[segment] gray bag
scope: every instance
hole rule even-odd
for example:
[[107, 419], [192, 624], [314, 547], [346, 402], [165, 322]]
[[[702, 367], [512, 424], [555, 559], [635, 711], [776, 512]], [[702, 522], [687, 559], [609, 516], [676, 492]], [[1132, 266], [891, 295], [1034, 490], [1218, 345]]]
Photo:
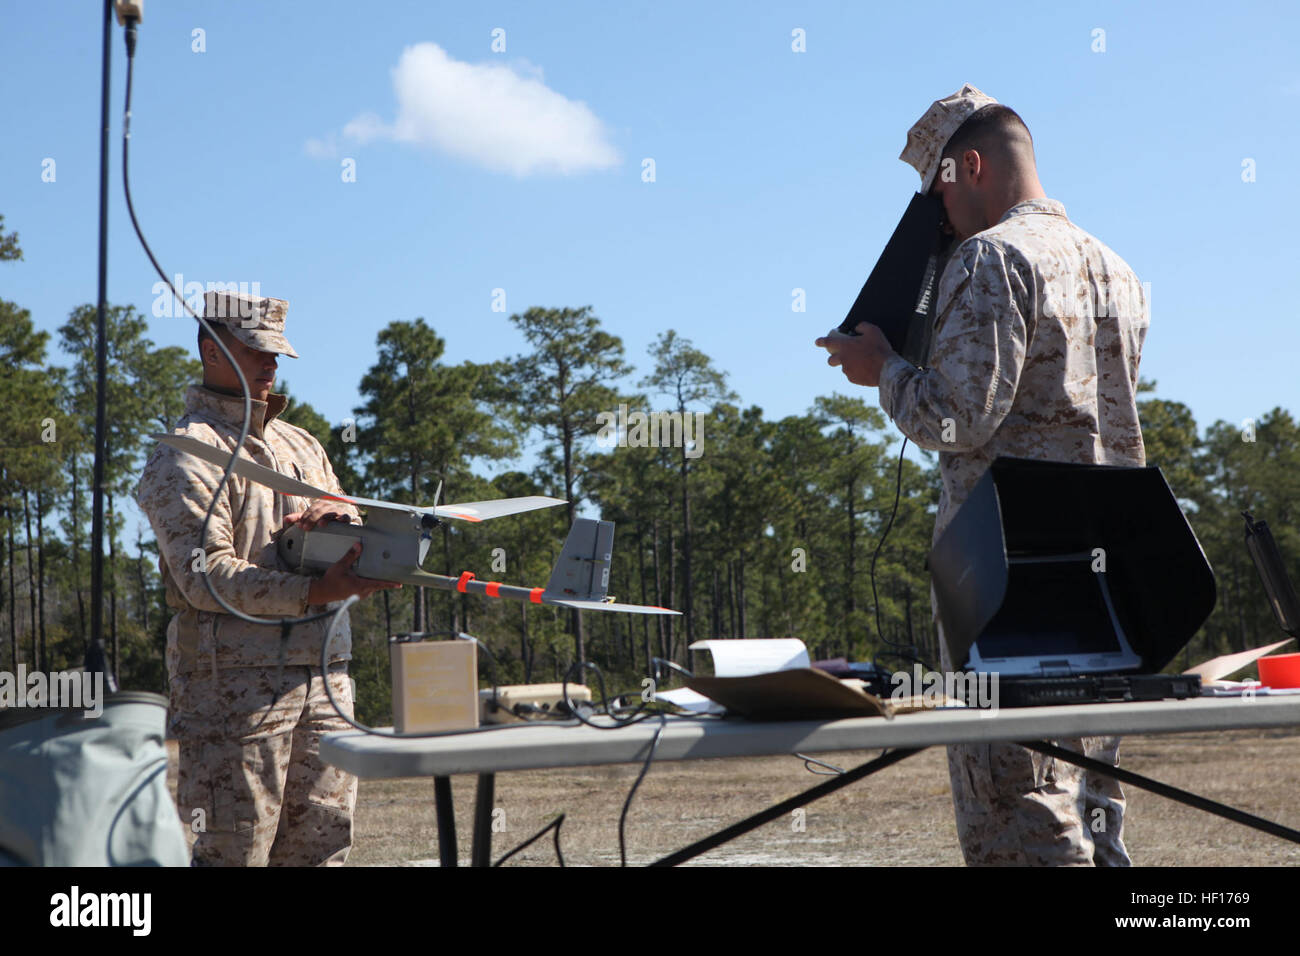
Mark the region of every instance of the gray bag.
[[166, 699], [154, 693], [118, 692], [105, 696], [102, 715], [88, 719], [80, 709], [0, 709], [0, 865], [87, 866], [189, 866], [189, 850], [177, 811], [167, 786], [167, 755], [165, 747]]

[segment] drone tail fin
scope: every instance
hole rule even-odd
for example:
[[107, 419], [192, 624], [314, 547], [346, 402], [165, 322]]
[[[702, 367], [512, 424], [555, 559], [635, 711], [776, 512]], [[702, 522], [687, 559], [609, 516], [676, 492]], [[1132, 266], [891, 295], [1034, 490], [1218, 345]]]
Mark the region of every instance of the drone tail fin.
[[544, 597], [553, 601], [566, 600], [593, 602], [604, 602], [608, 587], [614, 530], [614, 522], [594, 519], [579, 518], [574, 521], [543, 593]]

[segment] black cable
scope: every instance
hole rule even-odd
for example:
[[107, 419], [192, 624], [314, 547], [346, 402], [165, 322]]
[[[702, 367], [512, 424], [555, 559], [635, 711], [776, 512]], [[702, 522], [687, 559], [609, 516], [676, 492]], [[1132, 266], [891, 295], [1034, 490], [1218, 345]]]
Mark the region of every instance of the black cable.
[[[602, 712], [614, 722], [610, 724], [600, 724], [587, 719], [568, 695], [568, 677], [579, 664], [572, 665], [566, 672], [562, 689], [562, 699], [573, 720], [525, 720], [523, 726], [576, 726], [580, 724], [603, 730], [618, 729], [656, 716], [660, 719], [642, 767], [622, 806], [619, 822], [619, 845], [621, 866], [626, 866], [626, 822], [633, 799], [651, 766], [669, 715], [661, 711], [642, 713], [647, 707], [643, 701], [628, 718], [620, 719], [609, 711], [609, 700], [605, 691], [603, 672], [592, 662], [585, 662], [585, 667], [596, 671], [600, 687]], [[518, 724], [490, 725], [469, 729], [419, 733], [409, 732], [403, 733], [382, 731], [363, 725], [343, 711], [333, 692], [327, 677], [328, 651], [342, 616], [359, 598], [354, 595], [346, 599], [334, 614], [321, 649], [321, 668], [326, 694], [337, 714], [353, 728], [374, 736], [405, 739], [429, 738], [458, 734], [519, 728]], [[559, 827], [565, 817], [562, 813], [557, 819], [499, 859], [493, 866], [498, 866], [554, 828], [555, 850], [561, 866], [565, 866], [559, 840]], [[455, 633], [483, 648], [483, 643], [463, 632], [438, 631], [432, 633]], [[681, 720], [721, 718], [703, 718], [699, 715], [674, 716]]]
[[625, 832], [626, 819], [633, 799], [640, 785], [647, 774], [658, 747], [662, 733], [667, 723], [667, 715], [659, 713], [660, 723], [656, 730], [648, 753], [641, 770], [628, 795], [623, 805], [619, 821], [619, 839], [620, 863], [622, 867], [627, 867]]
[[214, 341], [224, 357], [234, 370], [239, 381], [243, 403], [243, 415], [239, 436], [230, 460], [212, 495], [212, 499], [205, 513], [201, 534], [203, 558], [200, 562], [200, 573], [210, 595], [225, 612], [249, 624], [292, 626], [325, 619], [336, 612], [327, 609], [311, 615], [278, 619], [262, 618], [247, 614], [232, 606], [217, 593], [209, 578], [206, 558], [209, 528], [213, 513], [250, 431], [251, 411], [251, 394], [247, 380], [231, 352], [204, 317], [195, 312], [173, 284], [153, 253], [143, 233], [134, 208], [129, 178], [129, 151], [133, 73], [137, 21], [130, 17], [127, 21], [126, 41], [128, 58], [123, 125], [123, 182], [126, 204], [132, 225], [150, 262], [159, 276], [190, 316], [194, 318]]
[[269, 619], [247, 614], [231, 605], [217, 592], [210, 579], [207, 564], [207, 549], [211, 520], [223, 489], [230, 478], [250, 430], [251, 414], [251, 394], [246, 377], [226, 345], [205, 318], [194, 311], [173, 284], [154, 254], [145, 237], [134, 208], [129, 177], [129, 151], [134, 58], [137, 36], [138, 19], [129, 16], [126, 21], [127, 70], [123, 124], [123, 186], [129, 218], [145, 253], [158, 275], [182, 306], [199, 324], [213, 341], [236, 374], [240, 384], [243, 412], [239, 435], [230, 459], [217, 484], [205, 513], [200, 533], [202, 552], [199, 571], [206, 589], [215, 602], [228, 614], [247, 623], [258, 625], [278, 625], [281, 629], [281, 666], [277, 668], [276, 688], [266, 712], [259, 721], [258, 728], [268, 719], [280, 697], [279, 679], [289, 632], [293, 626], [322, 620], [335, 613], [328, 609], [306, 616]]
[[95, 424], [92, 471], [91, 629], [87, 642], [84, 664], [87, 672], [98, 671], [105, 674], [109, 692], [116, 691], [116, 678], [107, 660], [103, 642], [103, 596], [104, 478], [106, 451], [106, 407], [107, 347], [106, 322], [108, 251], [108, 179], [111, 103], [111, 68], [112, 2], [104, 0], [102, 51], [98, 219], [97, 302], [95, 332]]
[[[829, 776], [840, 775], [846, 772], [845, 770], [815, 758], [799, 753], [795, 753], [794, 756], [803, 760], [806, 770], [816, 775], [827, 775]], [[810, 764], [815, 764], [829, 769], [824, 771], [814, 769]]]
[[[582, 724], [601, 730], [611, 730], [627, 726], [658, 716], [660, 720], [641, 770], [629, 792], [621, 810], [619, 822], [619, 846], [621, 867], [627, 866], [625, 830], [627, 818], [633, 798], [649, 770], [669, 716], [662, 711], [647, 711], [647, 702], [642, 701], [627, 718], [619, 718], [610, 712], [604, 682], [603, 673], [595, 662], [576, 662], [565, 673], [562, 688], [562, 698], [567, 708]], [[599, 724], [589, 720], [581, 714], [568, 697], [569, 676], [576, 670], [590, 669], [596, 672], [601, 695], [601, 711], [612, 720], [613, 724]], [[685, 669], [672, 665], [676, 669], [689, 674]], [[656, 658], [655, 663], [669, 663]]]
[[654, 681], [660, 676], [660, 668], [666, 668], [689, 678], [694, 676], [693, 672], [670, 660], [658, 657], [651, 657], [651, 664], [653, 671], [651, 676]]
[[901, 495], [901, 473], [904, 453], [908, 439], [904, 436], [899, 456], [896, 483], [896, 497], [889, 520], [878, 542], [872, 558], [870, 573], [873, 597], [873, 605], [878, 637], [886, 643], [896, 647], [906, 647], [885, 637], [881, 624], [880, 612], [876, 586], [875, 569], [878, 557], [895, 519]]
[[[631, 714], [621, 718], [610, 712], [609, 701], [606, 691], [603, 673], [595, 662], [585, 661], [574, 663], [564, 674], [562, 685], [562, 702], [571, 715], [584, 725], [603, 730], [608, 730], [631, 725], [662, 714], [656, 711], [648, 712], [648, 702], [642, 700]], [[595, 670], [601, 697], [600, 712], [612, 720], [612, 724], [598, 724], [586, 718], [580, 711], [578, 705], [571, 701], [568, 695], [568, 687], [571, 674], [576, 670], [580, 672], [585, 669]]]
[[526, 848], [540, 838], [547, 832], [553, 830], [555, 851], [561, 868], [566, 866], [560, 845], [560, 828], [566, 816], [562, 812], [558, 817], [537, 833], [505, 854], [494, 863], [493, 867], [499, 867], [512, 856]]

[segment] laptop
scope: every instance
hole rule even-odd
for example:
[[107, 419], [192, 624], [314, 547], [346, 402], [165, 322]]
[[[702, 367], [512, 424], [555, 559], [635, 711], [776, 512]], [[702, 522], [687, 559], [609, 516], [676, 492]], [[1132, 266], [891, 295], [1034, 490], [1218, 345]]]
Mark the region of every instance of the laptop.
[[[980, 477], [933, 546], [928, 559], [947, 658], [958, 668], [998, 673], [997, 706], [1130, 701], [1199, 696], [1199, 678], [1162, 674], [1207, 620], [1217, 599], [1214, 572], [1171, 489], [1158, 468], [1057, 462], [999, 456]], [[987, 682], [967, 681], [989, 691]]]
[[1106, 571], [1094, 568], [1097, 562], [1091, 551], [1054, 554], [1007, 556], [1007, 593], [1004, 602], [969, 649], [968, 670], [998, 674], [996, 704], [1011, 707], [1195, 697], [1201, 693], [1199, 676], [1136, 673], [1143, 667], [1141, 656], [1134, 650], [1119, 617]]

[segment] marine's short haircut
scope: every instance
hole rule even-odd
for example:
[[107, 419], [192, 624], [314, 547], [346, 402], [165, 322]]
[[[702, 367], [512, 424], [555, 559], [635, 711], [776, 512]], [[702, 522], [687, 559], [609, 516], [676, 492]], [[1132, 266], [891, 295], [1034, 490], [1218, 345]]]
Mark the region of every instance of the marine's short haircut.
[[200, 323], [198, 327], [197, 341], [196, 344], [200, 358], [202, 358], [204, 340], [205, 341], [213, 338], [207, 331], [205, 327]]
[[[199, 323], [196, 345], [200, 359], [202, 358], [202, 346], [204, 341], [210, 339], [215, 341], [214, 337], [208, 334], [203, 324]], [[209, 322], [217, 332], [218, 336], [223, 334], [220, 330], [225, 327], [209, 319]], [[230, 345], [230, 338], [226, 338], [227, 345]]]
[[1010, 107], [994, 103], [982, 107], [971, 114], [954, 132], [943, 149], [942, 158], [957, 157], [972, 148], [981, 152], [1005, 148], [1019, 139], [1027, 142], [1032, 157], [1032, 136], [1020, 116]]

